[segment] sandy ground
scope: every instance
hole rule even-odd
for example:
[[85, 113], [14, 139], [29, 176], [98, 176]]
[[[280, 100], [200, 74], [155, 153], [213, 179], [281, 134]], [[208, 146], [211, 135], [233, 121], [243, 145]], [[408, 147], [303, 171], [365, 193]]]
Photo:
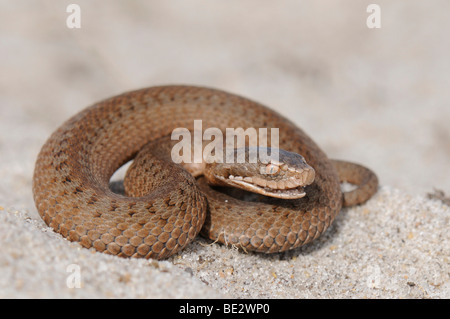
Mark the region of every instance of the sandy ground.
[[[0, 271], [0, 297], [69, 297], [217, 298], [221, 297], [306, 298], [450, 298], [450, 239], [449, 224], [450, 158], [450, 42], [448, 36], [450, 3], [446, 1], [377, 1], [381, 8], [381, 29], [369, 29], [366, 24], [368, 1], [206, 1], [75, 1], [81, 7], [81, 29], [66, 28], [66, 6], [74, 1], [38, 0], [0, 0]], [[63, 239], [44, 224], [34, 206], [31, 191], [31, 179], [36, 155], [48, 136], [67, 118], [96, 101], [126, 91], [148, 86], [173, 83], [202, 85], [224, 89], [262, 102], [290, 118], [310, 134], [331, 157], [361, 162], [377, 172], [381, 185], [377, 194], [365, 205], [343, 210], [329, 230], [313, 244], [286, 253], [273, 255], [247, 254], [199, 239], [182, 252], [166, 261], [128, 260], [92, 252]]]

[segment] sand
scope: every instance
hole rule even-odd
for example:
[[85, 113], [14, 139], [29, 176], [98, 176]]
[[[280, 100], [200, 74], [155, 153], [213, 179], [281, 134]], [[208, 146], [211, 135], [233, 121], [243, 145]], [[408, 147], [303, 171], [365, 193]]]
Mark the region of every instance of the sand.
[[[446, 14], [450, 8], [447, 1], [408, 1], [377, 1], [383, 12], [381, 29], [367, 29], [367, 1], [350, 4], [344, 1], [247, 1], [243, 2], [165, 1], [101, 2], [77, 1], [82, 10], [81, 30], [66, 28], [66, 1], [0, 1], [0, 178], [0, 298], [380, 298], [450, 298], [450, 240], [449, 223], [450, 165], [449, 92], [450, 56], [446, 32], [450, 27]], [[380, 187], [376, 195], [364, 205], [342, 210], [331, 227], [316, 242], [288, 252], [270, 255], [243, 252], [199, 238], [183, 251], [165, 261], [125, 259], [93, 252], [67, 241], [47, 227], [38, 214], [32, 199], [31, 181], [36, 155], [48, 136], [67, 118], [96, 101], [126, 91], [148, 86], [175, 83], [202, 85], [228, 90], [264, 103], [290, 118], [311, 135], [330, 157], [356, 161], [371, 167], [380, 177]]]

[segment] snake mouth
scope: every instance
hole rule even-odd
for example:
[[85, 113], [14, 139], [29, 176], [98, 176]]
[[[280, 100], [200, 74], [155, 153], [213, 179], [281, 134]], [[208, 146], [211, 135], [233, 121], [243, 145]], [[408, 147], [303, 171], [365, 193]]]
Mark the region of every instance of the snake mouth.
[[229, 186], [233, 186], [247, 191], [271, 197], [283, 199], [298, 199], [304, 197], [306, 194], [304, 190], [304, 186], [286, 187], [283, 189], [274, 187], [270, 187], [257, 185], [252, 182], [252, 177], [245, 177], [229, 175], [228, 178], [221, 176], [215, 176]]

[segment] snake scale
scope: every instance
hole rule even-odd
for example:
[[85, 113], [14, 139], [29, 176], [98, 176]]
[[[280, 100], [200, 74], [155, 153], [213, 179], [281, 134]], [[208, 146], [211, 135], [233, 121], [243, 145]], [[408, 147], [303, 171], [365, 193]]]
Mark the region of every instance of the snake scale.
[[[248, 99], [216, 89], [187, 86], [159, 86], [125, 93], [97, 103], [75, 115], [55, 131], [43, 146], [37, 158], [33, 179], [33, 192], [36, 206], [45, 223], [70, 241], [78, 242], [84, 247], [118, 256], [164, 259], [180, 251], [200, 233], [209, 239], [248, 250], [269, 253], [285, 251], [311, 242], [328, 228], [342, 207], [361, 203], [369, 199], [376, 191], [378, 183], [376, 175], [367, 168], [353, 163], [330, 160], [309, 136], [284, 117], [264, 106]], [[117, 169], [134, 158], [142, 148], [171, 134], [175, 128], [184, 127], [192, 130], [194, 120], [202, 119], [204, 128], [251, 127], [279, 128], [279, 149], [300, 154], [315, 171], [314, 181], [306, 187], [304, 198], [286, 200], [266, 197], [260, 200], [247, 200], [208, 185], [203, 177], [195, 178], [181, 166], [156, 158], [131, 181], [131, 187], [149, 184], [148, 191], [133, 197], [113, 192], [110, 188], [110, 178]], [[359, 185], [356, 190], [342, 193], [339, 183], [344, 180]]]

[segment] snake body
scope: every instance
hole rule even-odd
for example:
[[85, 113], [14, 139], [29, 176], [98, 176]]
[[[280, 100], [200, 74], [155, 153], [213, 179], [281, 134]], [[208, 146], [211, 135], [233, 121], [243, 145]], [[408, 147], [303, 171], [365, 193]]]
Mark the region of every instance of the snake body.
[[[195, 238], [199, 232], [205, 237], [244, 249], [268, 253], [279, 252], [298, 247], [314, 240], [328, 228], [343, 205], [352, 205], [364, 202], [376, 191], [378, 182], [374, 173], [365, 167], [350, 163], [330, 160], [309, 136], [284, 117], [262, 105], [242, 97], [214, 89], [186, 86], [160, 86], [130, 92], [101, 101], [75, 115], [55, 131], [43, 146], [37, 158], [33, 180], [33, 192], [36, 206], [43, 220], [57, 232], [71, 241], [79, 242], [84, 247], [123, 257], [166, 258], [179, 251]], [[132, 182], [134, 189], [147, 184], [147, 191], [135, 198], [113, 192], [109, 186], [110, 178], [117, 169], [135, 157], [144, 146], [170, 135], [175, 128], [184, 127], [192, 130], [194, 120], [203, 120], [203, 128], [252, 127], [279, 128], [279, 145], [281, 149], [300, 154], [315, 171], [315, 181], [305, 188], [306, 197], [298, 199], [286, 200], [274, 198], [247, 200], [208, 185], [203, 178], [196, 179], [180, 166], [156, 157]], [[342, 193], [340, 188], [341, 179], [360, 185], [354, 192]]]

